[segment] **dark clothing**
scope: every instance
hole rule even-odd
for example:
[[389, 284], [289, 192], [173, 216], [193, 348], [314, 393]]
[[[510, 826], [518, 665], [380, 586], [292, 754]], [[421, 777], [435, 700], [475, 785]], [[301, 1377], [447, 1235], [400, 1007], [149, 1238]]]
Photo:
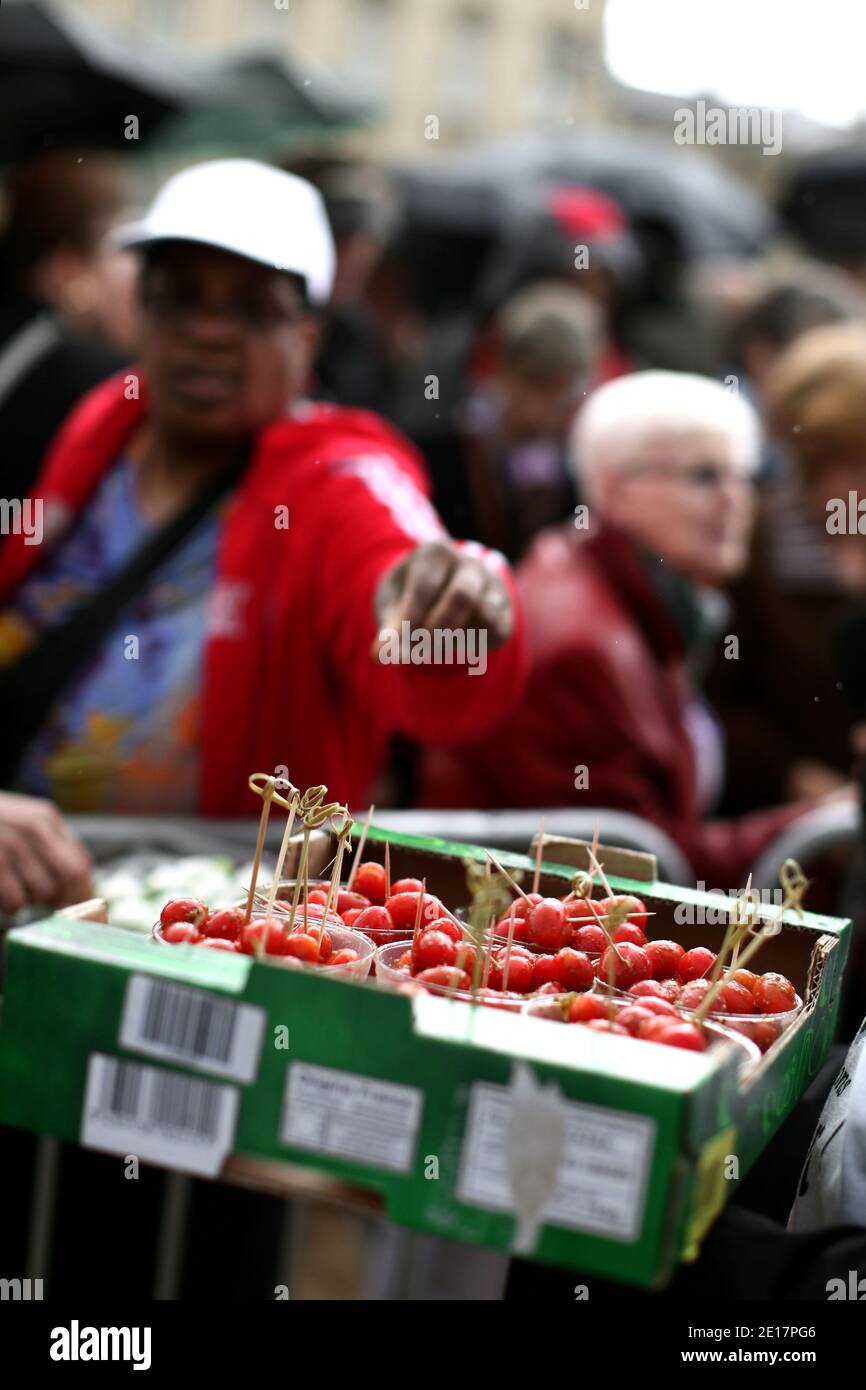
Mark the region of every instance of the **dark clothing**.
[[[126, 359], [102, 343], [72, 334], [55, 316], [32, 301], [22, 299], [0, 303], [0, 442], [3, 460], [0, 490], [5, 498], [22, 498], [30, 492], [49, 442], [72, 407], [92, 387], [119, 369]], [[34, 356], [6, 393], [2, 388], [2, 354], [23, 331], [41, 321], [46, 331], [30, 334]]]

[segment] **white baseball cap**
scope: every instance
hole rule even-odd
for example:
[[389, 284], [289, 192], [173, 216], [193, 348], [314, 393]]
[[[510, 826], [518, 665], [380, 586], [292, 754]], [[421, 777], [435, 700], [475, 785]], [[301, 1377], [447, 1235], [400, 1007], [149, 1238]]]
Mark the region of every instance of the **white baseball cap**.
[[324, 306], [331, 295], [337, 258], [323, 198], [312, 184], [291, 174], [253, 160], [227, 159], [201, 163], [178, 172], [163, 185], [142, 220], [123, 226], [112, 234], [112, 243], [120, 249], [140, 247], [167, 240], [194, 242], [220, 248], [265, 265], [304, 277], [310, 302]]

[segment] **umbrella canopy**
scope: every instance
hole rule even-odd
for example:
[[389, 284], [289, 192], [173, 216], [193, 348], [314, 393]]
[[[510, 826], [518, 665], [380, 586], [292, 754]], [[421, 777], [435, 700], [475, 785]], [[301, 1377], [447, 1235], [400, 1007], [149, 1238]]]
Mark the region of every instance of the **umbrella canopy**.
[[139, 140], [149, 139], [168, 118], [177, 115], [207, 91], [203, 82], [152, 46], [136, 43], [134, 50], [85, 17], [30, 0], [15, 0], [0, 7], [0, 159], [10, 161], [49, 147], [83, 145], [107, 149], [135, 149], [137, 142], [127, 136], [127, 117], [137, 117]]
[[866, 152], [858, 148], [847, 147], [838, 150], [822, 152], [820, 156], [803, 162], [790, 180], [780, 199], [780, 214], [786, 225], [818, 256], [842, 260], [863, 260], [866, 256]]
[[583, 135], [527, 133], [486, 143], [458, 155], [449, 162], [449, 173], [459, 186], [480, 181], [488, 186], [519, 189], [539, 182], [586, 185], [609, 195], [621, 205], [639, 234], [642, 226], [667, 229], [680, 255], [687, 259], [709, 256], [748, 257], [761, 252], [775, 231], [772, 214], [761, 199], [720, 165], [691, 151], [648, 137], [600, 131]]

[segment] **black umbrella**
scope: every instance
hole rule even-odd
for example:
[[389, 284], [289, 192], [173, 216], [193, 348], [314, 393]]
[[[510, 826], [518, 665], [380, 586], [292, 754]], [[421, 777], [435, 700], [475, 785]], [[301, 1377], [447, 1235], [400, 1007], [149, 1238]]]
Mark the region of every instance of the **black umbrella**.
[[[85, 145], [98, 148], [135, 150], [139, 140], [148, 140], [165, 121], [183, 111], [191, 101], [201, 99], [206, 89], [201, 79], [182, 67], [173, 53], [170, 58], [150, 44], [127, 46], [106, 30], [81, 15], [55, 9], [51, 4], [22, 0], [0, 7], [0, 160], [9, 161], [46, 148]], [[128, 121], [135, 116], [138, 132]]]
[[845, 261], [866, 259], [866, 151], [848, 147], [823, 153], [802, 163], [788, 183], [780, 199], [780, 215], [787, 226], [818, 256]]
[[508, 137], [473, 148], [453, 158], [448, 171], [458, 184], [482, 182], [489, 187], [518, 190], [542, 182], [591, 186], [617, 200], [640, 235], [641, 228], [666, 230], [679, 257], [688, 259], [705, 256], [749, 257], [762, 251], [774, 232], [774, 219], [762, 200], [718, 163], [696, 153], [653, 138], [601, 131], [582, 135], [529, 133]]

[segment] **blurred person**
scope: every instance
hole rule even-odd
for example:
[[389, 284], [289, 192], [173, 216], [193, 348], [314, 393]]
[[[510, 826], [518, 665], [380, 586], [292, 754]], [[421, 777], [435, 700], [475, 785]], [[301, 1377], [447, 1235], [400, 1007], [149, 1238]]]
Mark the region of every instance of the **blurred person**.
[[[738, 660], [715, 662], [709, 688], [726, 730], [730, 763], [724, 804], [736, 811], [765, 801], [826, 794], [847, 783], [850, 764], [848, 712], [834, 665], [833, 633], [849, 604], [866, 589], [866, 521], [862, 535], [857, 529], [856, 498], [866, 495], [866, 328], [856, 323], [818, 327], [800, 336], [772, 367], [765, 385], [769, 430], [789, 458], [789, 471], [766, 486], [759, 512], [747, 571], [731, 588], [732, 610], [729, 630], [740, 638]], [[831, 515], [835, 501], [847, 511], [854, 496], [853, 526], [839, 533]]]
[[92, 895], [90, 876], [91, 861], [88, 853], [55, 806], [47, 800], [0, 791], [0, 913], [11, 915], [28, 905], [61, 907], [85, 900]]
[[567, 457], [567, 437], [575, 412], [584, 398], [587, 380], [592, 376], [602, 343], [601, 315], [589, 296], [564, 284], [549, 282], [533, 285], [507, 301], [496, 321], [496, 352], [490, 375], [466, 401], [460, 420], [458, 453], [439, 458], [433, 470], [434, 502], [454, 534], [478, 539], [517, 560], [539, 530], [571, 513], [576, 499]]
[[[142, 252], [141, 372], [110, 380], [83, 399], [61, 430], [36, 487], [46, 510], [46, 542], [33, 548], [14, 535], [0, 557], [0, 753], [6, 783], [79, 810], [251, 814], [248, 774], [285, 765], [300, 786], [324, 782], [334, 798], [365, 803], [395, 730], [423, 739], [468, 736], [520, 692], [522, 653], [507, 573], [500, 558], [452, 544], [429, 502], [423, 464], [408, 444], [375, 416], [305, 403], [303, 396], [334, 274], [333, 244], [320, 197], [311, 184], [252, 161], [226, 160], [190, 167], [165, 184], [142, 223], [125, 229], [118, 241]], [[444, 630], [476, 639], [485, 661], [418, 665], [415, 638]], [[395, 632], [411, 638], [411, 652], [390, 642]]]
[[111, 374], [128, 359], [130, 325], [125, 311], [132, 298], [127, 256], [102, 250], [103, 236], [122, 207], [123, 191], [114, 165], [103, 157], [66, 151], [53, 151], [35, 156], [10, 170], [4, 188], [5, 219], [0, 236], [0, 438], [3, 444], [3, 485], [5, 497], [23, 497], [29, 492], [50, 439], [69, 410], [85, 391]]
[[715, 381], [686, 374], [644, 371], [605, 385], [591, 396], [577, 417], [572, 444], [581, 493], [588, 504], [590, 526], [584, 530], [568, 524], [543, 531], [516, 572], [530, 641], [530, 680], [522, 704], [481, 739], [452, 750], [431, 749], [426, 766], [425, 801], [437, 806], [592, 806], [631, 812], [660, 826], [679, 844], [698, 877], [726, 891], [743, 882], [751, 862], [791, 818], [791, 810], [773, 810], [731, 822], [705, 820], [721, 781], [724, 751], [718, 727], [696, 689], [697, 668], [709, 642], [721, 640], [713, 620], [714, 594], [746, 564], [760, 432], [754, 409]]

